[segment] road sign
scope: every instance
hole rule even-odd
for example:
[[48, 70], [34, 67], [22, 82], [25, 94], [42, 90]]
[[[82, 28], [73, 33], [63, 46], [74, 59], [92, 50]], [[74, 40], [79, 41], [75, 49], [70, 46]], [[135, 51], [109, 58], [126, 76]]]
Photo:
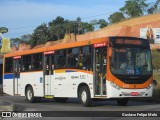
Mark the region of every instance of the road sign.
[[0, 27], [0, 33], [3, 33], [1, 34], [6, 33], [8, 32], [8, 29], [5, 27]]

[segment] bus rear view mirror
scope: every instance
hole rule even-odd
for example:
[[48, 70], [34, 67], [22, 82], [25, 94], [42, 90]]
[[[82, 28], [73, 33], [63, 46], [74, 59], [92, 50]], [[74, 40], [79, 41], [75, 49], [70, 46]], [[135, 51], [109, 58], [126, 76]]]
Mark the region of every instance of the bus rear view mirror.
[[157, 80], [153, 80], [153, 85], [156, 86], [157, 86], [158, 83]]
[[112, 48], [109, 48], [109, 57], [112, 57]]

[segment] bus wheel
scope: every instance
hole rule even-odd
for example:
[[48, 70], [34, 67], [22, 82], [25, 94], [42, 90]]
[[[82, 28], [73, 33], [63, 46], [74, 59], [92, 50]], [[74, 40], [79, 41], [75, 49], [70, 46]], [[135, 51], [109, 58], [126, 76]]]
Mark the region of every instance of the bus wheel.
[[87, 86], [84, 86], [80, 88], [80, 90], [79, 94], [80, 100], [83, 106], [87, 107], [91, 106], [92, 102], [91, 95], [90, 97], [90, 92]]
[[118, 105], [123, 106], [127, 105], [127, 104], [129, 100], [128, 98], [123, 98], [121, 99], [117, 99], [117, 101]]
[[33, 90], [31, 86], [29, 86], [26, 90], [26, 94], [25, 95], [28, 102], [31, 103], [35, 102], [34, 94]]
[[56, 102], [64, 103], [65, 102], [69, 99], [67, 98], [63, 98], [55, 97], [54, 100]]

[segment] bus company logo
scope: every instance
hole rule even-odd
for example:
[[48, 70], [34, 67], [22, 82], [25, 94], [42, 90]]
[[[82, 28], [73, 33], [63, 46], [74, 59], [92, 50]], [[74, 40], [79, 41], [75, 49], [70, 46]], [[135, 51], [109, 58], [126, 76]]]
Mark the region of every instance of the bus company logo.
[[79, 79], [79, 76], [71, 76], [71, 79]]
[[66, 78], [67, 77], [59, 76], [54, 78], [56, 79], [54, 80], [65, 80]]
[[2, 112], [2, 118], [11, 118], [12, 116], [11, 117], [11, 112]]

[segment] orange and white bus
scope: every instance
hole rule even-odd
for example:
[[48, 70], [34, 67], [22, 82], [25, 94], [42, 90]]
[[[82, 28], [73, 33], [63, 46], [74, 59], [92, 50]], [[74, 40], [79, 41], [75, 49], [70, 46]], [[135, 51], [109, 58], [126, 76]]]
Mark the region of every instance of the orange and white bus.
[[152, 93], [153, 85], [152, 86], [153, 79], [151, 59], [151, 53], [149, 44], [148, 40], [139, 38], [131, 37], [126, 37], [114, 36], [112, 37], [108, 37], [100, 38], [89, 40], [66, 43], [63, 43], [51, 46], [28, 50], [20, 52], [15, 52], [4, 55], [4, 65], [3, 88], [4, 92], [11, 95], [16, 95], [25, 96], [29, 103], [36, 102], [43, 98], [54, 98], [55, 101], [64, 102], [69, 98], [80, 98], [81, 103], [85, 106], [89, 106], [92, 104], [92, 100], [101, 99], [107, 99], [112, 98], [116, 99], [119, 105], [125, 105], [128, 103], [128, 99], [132, 97], [151, 97]]

